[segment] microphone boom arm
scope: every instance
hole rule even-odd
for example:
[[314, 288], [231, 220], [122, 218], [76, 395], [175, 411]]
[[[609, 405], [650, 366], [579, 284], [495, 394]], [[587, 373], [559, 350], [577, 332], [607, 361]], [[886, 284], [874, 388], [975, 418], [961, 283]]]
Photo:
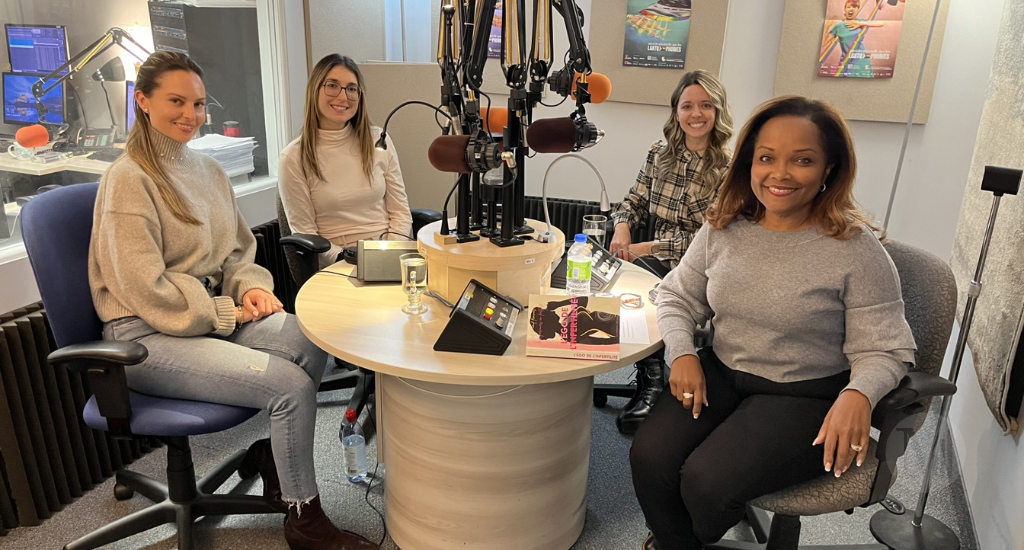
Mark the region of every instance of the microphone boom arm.
[[[113, 27], [102, 36], [70, 59], [48, 74], [40, 78], [32, 87], [32, 93], [35, 98], [39, 122], [44, 124], [47, 111], [42, 100], [45, 95], [77, 73], [88, 63], [115, 45], [119, 46], [141, 62], [146, 60], [131, 49], [127, 48], [123, 42], [126, 39], [148, 56], [150, 52], [121, 28]], [[58, 77], [51, 84], [47, 85], [46, 81]], [[61, 74], [66, 69], [67, 73]]]

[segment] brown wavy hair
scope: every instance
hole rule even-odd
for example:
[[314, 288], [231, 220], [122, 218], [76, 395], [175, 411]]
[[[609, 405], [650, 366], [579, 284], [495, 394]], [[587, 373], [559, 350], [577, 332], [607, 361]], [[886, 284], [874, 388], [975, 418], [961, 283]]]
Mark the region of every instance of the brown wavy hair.
[[700, 198], [711, 199], [714, 195], [730, 161], [730, 153], [728, 143], [733, 134], [733, 118], [730, 111], [724, 86], [709, 72], [698, 69], [683, 75], [671, 97], [671, 112], [663, 128], [668, 154], [660, 155], [656, 169], [662, 178], [666, 178], [675, 168], [685, 148], [685, 135], [677, 118], [677, 112], [681, 95], [686, 88], [693, 85], [699, 85], [707, 92], [715, 109], [715, 119], [713, 128], [709, 136], [709, 141], [701, 171], [697, 176], [697, 180], [704, 183]]
[[[185, 223], [193, 225], [201, 225], [200, 221], [193, 215], [190, 203], [172, 184], [155, 150], [152, 138], [153, 128], [148, 115], [133, 97], [136, 121], [129, 133], [125, 147], [126, 154], [140, 166], [146, 175], [153, 179], [162, 198], [176, 218]], [[140, 67], [136, 79], [135, 90], [148, 98], [159, 88], [159, 79], [164, 73], [178, 70], [194, 73], [202, 78], [203, 72], [200, 66], [185, 54], [169, 51], [159, 51], [150, 55]]]
[[829, 103], [798, 96], [783, 96], [767, 101], [759, 106], [740, 132], [737, 149], [716, 201], [707, 212], [707, 222], [715, 229], [724, 228], [739, 215], [754, 221], [762, 219], [765, 213], [764, 207], [756, 197], [751, 186], [751, 172], [757, 138], [765, 123], [774, 118], [784, 116], [796, 116], [808, 119], [817, 126], [821, 145], [826, 157], [826, 165], [831, 167], [824, 181], [825, 190], [818, 193], [812, 202], [810, 220], [825, 235], [839, 239], [846, 239], [857, 233], [862, 227], [877, 230], [877, 226], [862, 213], [853, 196], [853, 186], [856, 173], [856, 158], [852, 138], [847, 124], [841, 113]]
[[305, 97], [304, 120], [299, 141], [303, 174], [306, 178], [311, 174], [318, 179], [323, 180], [316, 153], [321, 116], [318, 106], [318, 101], [320, 90], [327, 78], [328, 73], [336, 66], [343, 66], [355, 75], [360, 89], [360, 95], [356, 113], [347, 123], [352, 126], [359, 145], [363, 170], [366, 176], [370, 176], [374, 161], [374, 148], [371, 123], [369, 119], [364, 90], [364, 79], [355, 61], [348, 57], [333, 53], [322, 58], [313, 69], [308, 79]]

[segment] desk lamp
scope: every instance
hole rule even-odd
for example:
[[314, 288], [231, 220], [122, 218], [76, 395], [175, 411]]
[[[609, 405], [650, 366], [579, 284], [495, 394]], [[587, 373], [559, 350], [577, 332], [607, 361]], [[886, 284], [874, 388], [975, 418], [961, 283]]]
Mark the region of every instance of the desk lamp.
[[537, 237], [538, 242], [549, 242], [554, 239], [551, 226], [547, 200], [546, 187], [548, 176], [552, 168], [560, 161], [567, 158], [575, 158], [580, 160], [587, 164], [594, 172], [597, 176], [601, 188], [600, 201], [600, 212], [606, 216], [609, 214], [611, 209], [605, 183], [599, 170], [587, 159], [579, 154], [569, 153], [557, 157], [546, 169], [542, 185], [542, 199], [545, 221], [547, 228], [545, 232], [540, 233]]

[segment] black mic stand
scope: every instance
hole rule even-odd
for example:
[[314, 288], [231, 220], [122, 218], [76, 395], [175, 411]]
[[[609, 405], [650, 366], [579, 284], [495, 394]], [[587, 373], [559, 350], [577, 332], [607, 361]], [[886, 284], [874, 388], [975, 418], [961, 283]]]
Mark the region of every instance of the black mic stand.
[[[917, 507], [912, 519], [908, 521], [904, 515], [894, 515], [882, 509], [871, 517], [870, 529], [876, 540], [894, 550], [959, 550], [960, 542], [955, 533], [940, 521], [924, 513], [930, 489], [931, 477], [935, 467], [938, 447], [946, 430], [952, 395], [947, 395], [943, 400], [927, 465]], [[979, 258], [974, 276], [968, 287], [968, 295], [948, 379], [956, 384], [967, 343], [967, 339], [973, 319], [976, 303], [982, 289], [981, 279], [988, 252], [1001, 197], [1004, 193], [1016, 196], [1022, 176], [1022, 170], [986, 166], [981, 186], [983, 191], [993, 191], [993, 199]]]

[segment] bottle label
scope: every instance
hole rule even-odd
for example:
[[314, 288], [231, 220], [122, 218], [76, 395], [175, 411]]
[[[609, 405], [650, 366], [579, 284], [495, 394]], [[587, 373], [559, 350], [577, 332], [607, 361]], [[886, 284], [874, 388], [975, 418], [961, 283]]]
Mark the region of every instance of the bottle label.
[[350, 446], [345, 446], [344, 450], [346, 474], [350, 476], [354, 476], [362, 474], [359, 470], [359, 456], [358, 452], [360, 447], [359, 445], [354, 445]]
[[570, 279], [581, 280], [589, 280], [591, 277], [591, 262], [579, 262], [571, 260], [567, 262], [567, 268], [568, 272], [566, 276]]

